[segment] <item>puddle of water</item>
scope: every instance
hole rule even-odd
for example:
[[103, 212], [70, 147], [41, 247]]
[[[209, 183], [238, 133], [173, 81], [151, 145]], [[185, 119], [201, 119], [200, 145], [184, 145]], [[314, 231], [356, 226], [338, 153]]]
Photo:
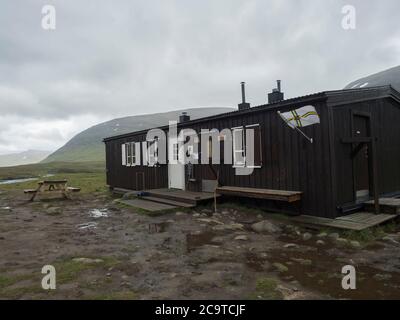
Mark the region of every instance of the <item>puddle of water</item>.
[[106, 209], [93, 209], [89, 211], [89, 216], [93, 218], [109, 217], [108, 216], [108, 210]]
[[[322, 293], [328, 295], [333, 298], [340, 299], [400, 299], [400, 274], [396, 273], [387, 273], [371, 267], [370, 266], [360, 265], [355, 266], [356, 270], [357, 290], [344, 290], [341, 285], [343, 276], [341, 273], [342, 268], [346, 263], [338, 261], [324, 250], [320, 250], [303, 252], [291, 252], [290, 255], [282, 251], [274, 250], [269, 252], [269, 261], [274, 262], [279, 262], [285, 264], [289, 270], [281, 275], [285, 277], [291, 276], [295, 280], [305, 287]], [[298, 261], [305, 260], [312, 260], [312, 265], [305, 265], [295, 262], [297, 258]], [[388, 278], [387, 280], [377, 279], [373, 277], [378, 274]], [[290, 265], [286, 264], [289, 261], [294, 263]]]
[[216, 245], [220, 244], [212, 240], [217, 235], [213, 232], [211, 231], [207, 231], [197, 234], [187, 234], [186, 237], [187, 248], [187, 252], [191, 252], [195, 249], [204, 245]]
[[25, 178], [23, 179], [16, 179], [4, 180], [0, 181], [0, 185], [13, 184], [25, 182], [38, 180], [38, 178]]
[[85, 223], [77, 225], [78, 229], [82, 230], [89, 229], [93, 229], [97, 228], [98, 223], [96, 222], [89, 222]]
[[253, 253], [249, 252], [247, 252], [245, 256], [245, 263], [248, 268], [258, 272], [261, 272], [265, 270], [264, 265], [267, 259], [265, 258], [263, 258]]

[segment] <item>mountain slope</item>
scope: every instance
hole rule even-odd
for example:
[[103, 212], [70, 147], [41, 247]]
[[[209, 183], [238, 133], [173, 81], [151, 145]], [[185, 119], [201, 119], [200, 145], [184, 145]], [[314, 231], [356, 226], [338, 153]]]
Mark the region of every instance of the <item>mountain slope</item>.
[[392, 85], [393, 88], [400, 92], [400, 65], [383, 71], [375, 74], [370, 75], [352, 82], [345, 87], [345, 89], [351, 89], [369, 87], [385, 85]]
[[46, 151], [34, 150], [28, 150], [23, 152], [3, 155], [0, 155], [0, 167], [5, 167], [22, 165], [38, 163], [44, 159], [48, 156], [50, 152]]
[[104, 161], [105, 157], [104, 146], [102, 139], [108, 137], [145, 129], [167, 125], [170, 120], [178, 120], [180, 114], [185, 111], [190, 115], [191, 119], [195, 119], [212, 115], [233, 111], [233, 108], [194, 108], [190, 109], [178, 110], [170, 112], [133, 116], [116, 119], [96, 125], [74, 136], [69, 142], [46, 158], [43, 162], [62, 161]]

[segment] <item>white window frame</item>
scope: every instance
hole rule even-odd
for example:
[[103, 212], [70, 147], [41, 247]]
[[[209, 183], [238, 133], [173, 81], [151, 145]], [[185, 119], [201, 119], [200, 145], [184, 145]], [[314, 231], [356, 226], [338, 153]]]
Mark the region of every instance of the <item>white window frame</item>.
[[[250, 128], [259, 127], [260, 129], [260, 155], [262, 158], [261, 139], [261, 128], [260, 124], [252, 124], [250, 125], [242, 126], [231, 128], [232, 132], [232, 138], [233, 160], [233, 168], [251, 168], [258, 169], [262, 168], [262, 164], [260, 165], [250, 165], [252, 166], [247, 165], [246, 150], [247, 145], [246, 144], [246, 129]], [[235, 132], [238, 132], [236, 131], [240, 131], [242, 132], [241, 136], [242, 140], [242, 149], [240, 149], [236, 150], [236, 136]], [[242, 153], [243, 157], [244, 163], [237, 163], [237, 153]], [[262, 163], [262, 159], [261, 157], [261, 161]]]
[[130, 165], [132, 166], [136, 166], [136, 151], [135, 142], [131, 142], [130, 144], [131, 152], [131, 161]]
[[140, 166], [141, 164], [141, 158], [140, 154], [141, 154], [140, 142], [136, 142], [135, 145], [135, 149], [136, 157], [135, 166]]
[[[233, 168], [243, 168], [247, 165], [246, 164], [245, 143], [244, 134], [245, 131], [243, 126], [239, 127], [231, 128], [232, 132], [232, 137], [233, 161]], [[236, 149], [237, 144], [236, 146], [237, 139], [236, 141], [237, 132], [238, 132], [241, 131], [241, 138], [242, 142], [241, 149]], [[243, 162], [238, 162], [237, 160], [237, 156], [238, 152], [242, 154]]]
[[126, 148], [126, 166], [130, 167], [131, 166], [132, 152], [131, 146], [131, 142], [129, 142], [125, 144]]

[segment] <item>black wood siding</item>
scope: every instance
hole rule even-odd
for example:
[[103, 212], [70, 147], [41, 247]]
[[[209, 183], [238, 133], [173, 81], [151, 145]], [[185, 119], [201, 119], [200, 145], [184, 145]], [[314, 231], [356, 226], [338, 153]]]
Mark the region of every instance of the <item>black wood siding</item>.
[[[373, 132], [376, 137], [377, 157], [380, 193], [385, 194], [400, 191], [400, 171], [398, 167], [400, 160], [400, 94], [389, 87], [328, 92], [285, 101], [272, 105], [256, 107], [247, 111], [230, 113], [222, 116], [215, 116], [178, 125], [179, 129], [189, 127], [199, 132], [201, 128], [212, 129], [221, 129], [256, 124], [261, 125], [262, 156], [263, 168], [257, 169], [250, 176], [237, 176], [231, 165], [213, 165], [214, 171], [218, 171], [222, 185], [303, 191], [302, 212], [310, 215], [333, 218], [341, 214], [338, 207], [354, 202], [353, 165], [350, 156], [352, 145], [341, 143], [341, 138], [351, 136], [351, 111], [370, 112]], [[110, 186], [135, 190], [142, 189], [143, 185], [137, 184], [137, 174], [144, 174], [145, 189], [168, 187], [168, 165], [162, 165], [156, 168], [140, 166], [134, 167], [124, 167], [121, 163], [121, 143], [145, 141], [145, 132], [138, 132], [106, 140], [107, 182]], [[314, 144], [310, 143], [297, 132], [286, 125], [277, 114], [277, 110], [284, 112], [310, 104], [315, 106], [321, 118], [321, 124], [303, 128], [307, 135], [314, 138]], [[190, 190], [201, 190], [201, 180], [215, 179], [213, 171], [208, 165], [196, 165], [194, 169], [195, 183], [187, 183]]]
[[[215, 128], [219, 130], [254, 124], [260, 124], [261, 133], [263, 168], [256, 168], [252, 174], [247, 176], [241, 176], [235, 175], [235, 169], [230, 165], [213, 165], [214, 170], [219, 171], [220, 181], [223, 185], [300, 191], [304, 192], [302, 207], [304, 213], [327, 217], [332, 217], [331, 182], [329, 172], [330, 162], [328, 114], [325, 102], [320, 100], [313, 103], [321, 117], [321, 124], [309, 127], [303, 128], [304, 132], [315, 139], [313, 145], [297, 132], [286, 125], [277, 113], [277, 108], [260, 110], [242, 115], [232, 115], [227, 117], [194, 124], [189, 127], [199, 132], [203, 128], [211, 129]], [[136, 190], [136, 173], [144, 172], [147, 189], [168, 187], [168, 165], [162, 165], [157, 168], [152, 168], [140, 166], [134, 167], [124, 167], [121, 163], [121, 143], [145, 140], [145, 134], [134, 135], [129, 137], [106, 142], [107, 152], [113, 154], [107, 156], [107, 181], [110, 186]], [[196, 165], [194, 169], [194, 175], [198, 183], [188, 187], [193, 190], [201, 190], [201, 180], [214, 178], [213, 172], [208, 165]], [[306, 104], [295, 104], [278, 109], [282, 112], [301, 107]]]
[[385, 98], [340, 105], [333, 108], [334, 117], [335, 147], [336, 158], [335, 162], [336, 170], [337, 191], [336, 206], [341, 206], [355, 201], [354, 195], [353, 162], [350, 156], [352, 149], [351, 144], [342, 144], [341, 138], [351, 136], [351, 112], [357, 112], [370, 113], [371, 119], [372, 134], [376, 139], [376, 147], [378, 178], [379, 191], [381, 195], [387, 194], [400, 191], [400, 170], [399, 166], [400, 160], [400, 104], [393, 99]]

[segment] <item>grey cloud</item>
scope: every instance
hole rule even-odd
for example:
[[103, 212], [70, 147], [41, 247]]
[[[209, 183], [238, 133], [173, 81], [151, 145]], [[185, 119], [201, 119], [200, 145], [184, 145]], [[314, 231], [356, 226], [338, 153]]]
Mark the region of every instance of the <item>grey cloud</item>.
[[[267, 93], [279, 77], [282, 81], [287, 98], [324, 90], [341, 88], [353, 79], [400, 64], [400, 31], [397, 17], [400, 7], [398, 0], [369, 1], [355, 0], [351, 2], [357, 8], [357, 30], [347, 32], [341, 28], [341, 8], [349, 2], [342, 0], [282, 0], [172, 1], [122, 1], [90, 0], [86, 1], [36, 0], [18, 1], [2, 0], [0, 15], [0, 115], [51, 121], [91, 115], [104, 119], [147, 112], [167, 111], [180, 107], [213, 106], [234, 106], [240, 101], [239, 81], [248, 81], [248, 98], [252, 104], [265, 104]], [[54, 4], [57, 11], [57, 28], [54, 32], [41, 30], [41, 9], [44, 4]]]

